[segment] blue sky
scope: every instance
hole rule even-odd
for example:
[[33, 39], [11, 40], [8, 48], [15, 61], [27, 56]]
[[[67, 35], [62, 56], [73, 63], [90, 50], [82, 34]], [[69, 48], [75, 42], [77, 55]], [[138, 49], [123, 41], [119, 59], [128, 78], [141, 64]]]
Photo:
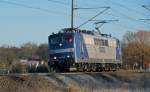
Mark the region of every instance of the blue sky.
[[[48, 34], [49, 35], [53, 32], [57, 32], [62, 28], [70, 27], [70, 10], [71, 0], [0, 0], [0, 45], [9, 44], [7, 45], [19, 46], [24, 43], [29, 42], [34, 42], [39, 44], [42, 43], [47, 43]], [[150, 0], [75, 0], [76, 4], [74, 5], [77, 7], [96, 7], [107, 6], [111, 7], [110, 9], [96, 18], [98, 20], [112, 20], [116, 19], [120, 20], [117, 22], [113, 22], [105, 24], [102, 26], [101, 31], [102, 33], [106, 33], [111, 34], [116, 37], [120, 39], [122, 39], [123, 35], [128, 31], [149, 30], [150, 30], [150, 22], [144, 22], [139, 19], [145, 19], [150, 18], [150, 11], [149, 11], [142, 7], [142, 5], [150, 5]], [[75, 11], [75, 24], [74, 22], [75, 27], [77, 27], [88, 19], [92, 17], [100, 11], [104, 10], [102, 9], [97, 9], [93, 10], [79, 10]], [[95, 22], [89, 22], [88, 24], [81, 27], [83, 29], [93, 29], [96, 27], [92, 24]]]

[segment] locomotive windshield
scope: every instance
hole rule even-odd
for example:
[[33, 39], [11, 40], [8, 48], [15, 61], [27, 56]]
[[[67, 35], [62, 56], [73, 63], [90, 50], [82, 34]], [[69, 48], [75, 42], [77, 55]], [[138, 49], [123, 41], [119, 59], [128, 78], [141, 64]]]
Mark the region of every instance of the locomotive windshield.
[[60, 33], [62, 34], [56, 34], [52, 35], [49, 37], [50, 49], [58, 49], [71, 48], [73, 47], [73, 34], [68, 34], [64, 33], [66, 34]]
[[59, 40], [62, 40], [58, 37], [54, 37], [50, 39], [50, 44], [57, 44], [62, 41]]

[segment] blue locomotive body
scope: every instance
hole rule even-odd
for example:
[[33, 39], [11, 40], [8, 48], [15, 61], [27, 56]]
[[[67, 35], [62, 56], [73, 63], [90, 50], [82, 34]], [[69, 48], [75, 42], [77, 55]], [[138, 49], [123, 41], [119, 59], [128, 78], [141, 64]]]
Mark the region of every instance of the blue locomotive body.
[[121, 54], [120, 43], [118, 39], [114, 38], [113, 38], [109, 35], [104, 34], [100, 34], [96, 32], [92, 31], [78, 30], [74, 30], [76, 31], [66, 31], [55, 34], [50, 35], [49, 38], [49, 63], [50, 67], [51, 67], [58, 70], [68, 70], [72, 68], [73, 69], [80, 71], [95, 71], [110, 70], [114, 70], [120, 67], [121, 63]]

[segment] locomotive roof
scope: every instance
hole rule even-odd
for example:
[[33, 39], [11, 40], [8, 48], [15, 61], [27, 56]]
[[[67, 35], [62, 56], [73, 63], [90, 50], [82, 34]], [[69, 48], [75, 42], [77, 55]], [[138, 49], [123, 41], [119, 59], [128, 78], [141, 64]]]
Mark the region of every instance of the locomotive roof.
[[[106, 34], [100, 33], [94, 30], [89, 30], [81, 29], [83, 30], [75, 28], [74, 29], [70, 28], [65, 28], [63, 29], [62, 29], [58, 32], [61, 33], [73, 33], [77, 32], [86, 34], [98, 36], [111, 38], [111, 34]], [[54, 33], [53, 32], [53, 34], [54, 34]], [[113, 38], [114, 38], [114, 37], [113, 36]]]

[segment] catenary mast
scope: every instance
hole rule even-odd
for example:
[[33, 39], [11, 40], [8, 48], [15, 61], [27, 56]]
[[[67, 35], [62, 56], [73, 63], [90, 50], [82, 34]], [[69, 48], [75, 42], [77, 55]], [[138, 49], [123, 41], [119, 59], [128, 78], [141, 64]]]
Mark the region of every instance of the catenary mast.
[[75, 28], [74, 27], [74, 0], [72, 0], [71, 4], [72, 2], [71, 7], [71, 29]]

